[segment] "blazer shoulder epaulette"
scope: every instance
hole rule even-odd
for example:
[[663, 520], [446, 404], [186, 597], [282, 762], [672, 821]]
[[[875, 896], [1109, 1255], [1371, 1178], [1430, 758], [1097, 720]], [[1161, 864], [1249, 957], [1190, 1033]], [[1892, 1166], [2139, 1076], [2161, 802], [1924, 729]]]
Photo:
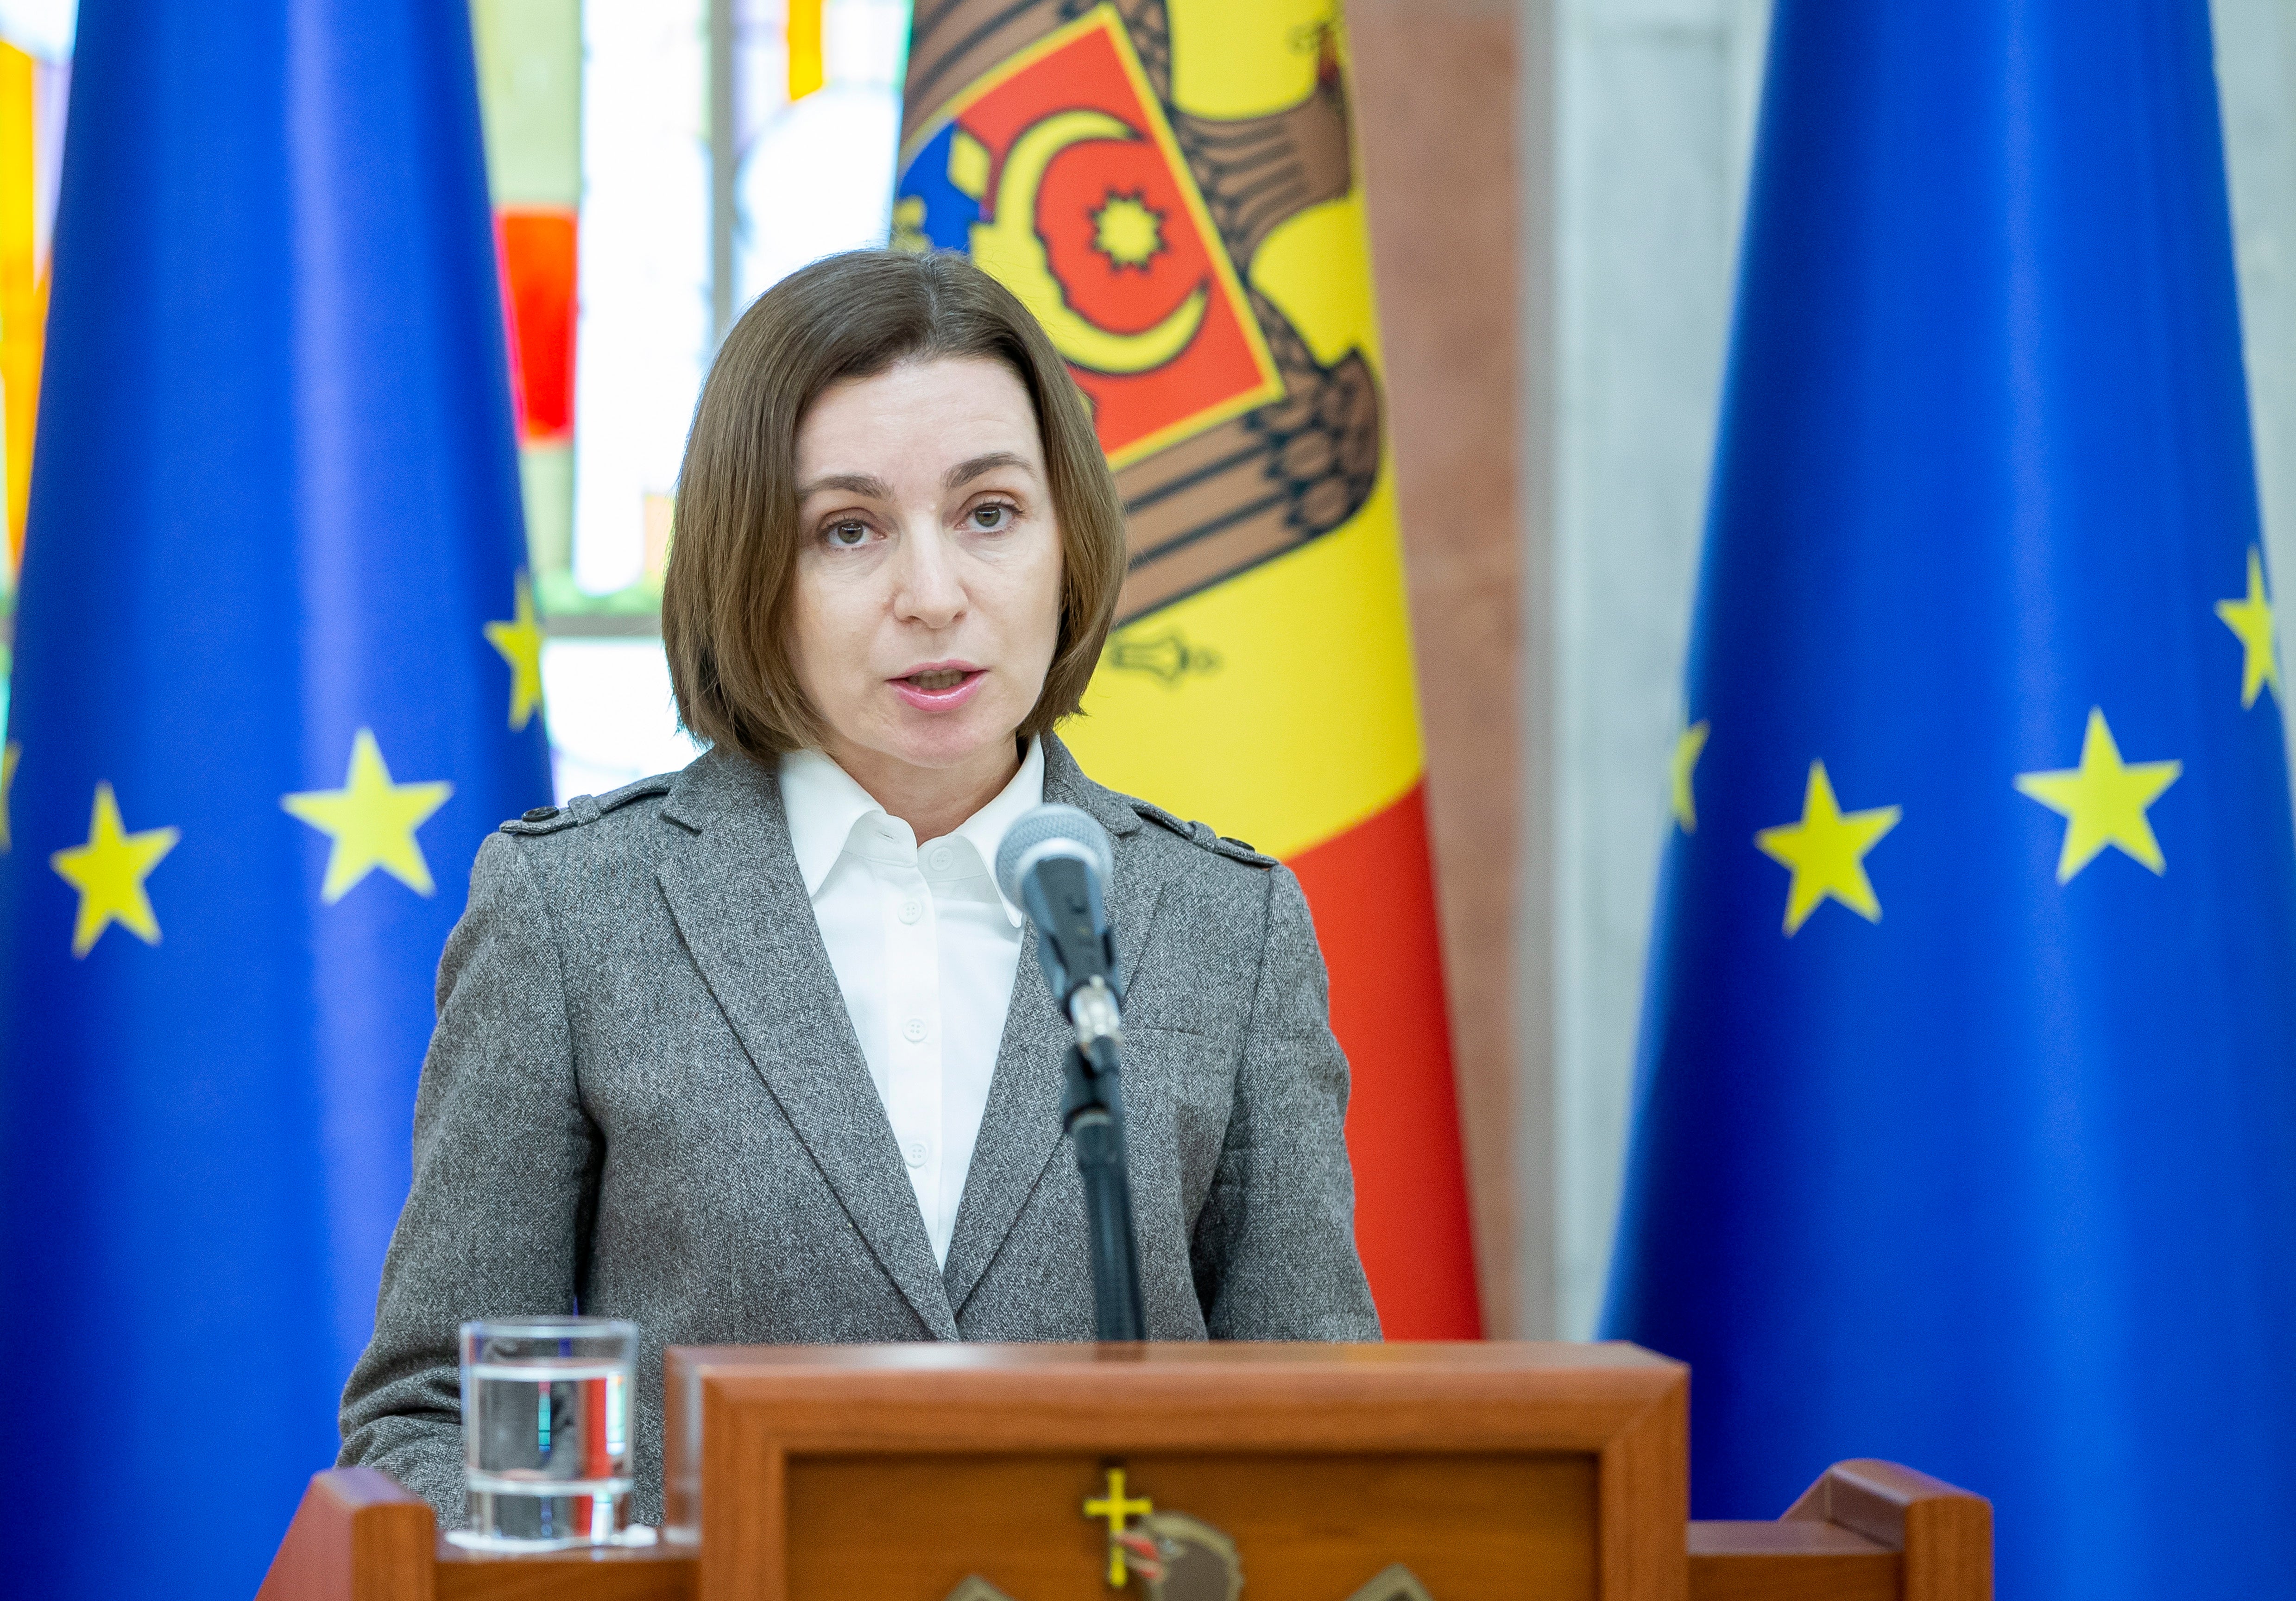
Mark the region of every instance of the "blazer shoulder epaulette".
[[1278, 865], [1276, 859], [1259, 852], [1247, 842], [1219, 835], [1208, 825], [1199, 821], [1183, 821], [1175, 815], [1148, 802], [1135, 799], [1129, 801], [1135, 811], [1142, 817], [1214, 854], [1260, 868], [1273, 868]]
[[537, 807], [500, 825], [501, 833], [521, 836], [533, 836], [551, 833], [592, 823], [607, 814], [639, 800], [668, 792], [676, 775], [664, 774], [644, 778], [600, 796], [584, 794], [574, 796], [563, 806]]

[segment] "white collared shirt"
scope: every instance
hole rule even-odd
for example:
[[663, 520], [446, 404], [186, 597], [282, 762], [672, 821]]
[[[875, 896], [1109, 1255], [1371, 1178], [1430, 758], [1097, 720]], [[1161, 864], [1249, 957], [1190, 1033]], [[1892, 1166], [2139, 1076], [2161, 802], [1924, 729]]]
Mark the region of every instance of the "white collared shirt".
[[1019, 771], [1002, 792], [949, 835], [919, 844], [907, 823], [891, 817], [830, 757], [810, 750], [783, 755], [779, 778], [792, 845], [843, 999], [911, 1180], [937, 1260], [945, 1267], [962, 1194], [984, 1112], [1021, 948], [1022, 911], [1004, 899], [993, 881], [995, 855], [1009, 825], [1044, 799], [1042, 740], [1032, 738]]

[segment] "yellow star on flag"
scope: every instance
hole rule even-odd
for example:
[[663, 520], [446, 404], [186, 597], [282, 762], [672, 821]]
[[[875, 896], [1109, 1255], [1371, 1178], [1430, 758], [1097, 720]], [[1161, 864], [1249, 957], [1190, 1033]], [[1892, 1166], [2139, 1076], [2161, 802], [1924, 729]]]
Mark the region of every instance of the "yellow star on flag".
[[1677, 738], [1670, 763], [1672, 813], [1685, 833], [1695, 833], [1696, 820], [1693, 779], [1694, 769], [1710, 735], [1710, 724], [1703, 720], [1687, 727]]
[[2088, 715], [2079, 768], [2022, 774], [2014, 778], [2015, 789], [2068, 818], [2056, 875], [2061, 885], [2070, 881], [2110, 845], [2160, 874], [2165, 871], [2164, 858], [2145, 811], [2181, 775], [2181, 761], [2172, 760], [2125, 764], [2101, 709], [2093, 708]]
[[2270, 685], [2277, 700], [2282, 693], [2276, 655], [2272, 604], [2265, 587], [2260, 552], [2252, 546], [2247, 557], [2247, 593], [2244, 600], [2216, 602], [2214, 612], [2239, 639], [2243, 650], [2242, 702], [2243, 709], [2252, 707], [2263, 685]]
[[1791, 938], [1824, 899], [1831, 898], [1873, 923], [1880, 921], [1881, 907], [1863, 865], [1863, 857], [1901, 820], [1902, 808], [1896, 805], [1842, 814], [1823, 761], [1814, 761], [1809, 770], [1800, 822], [1759, 830], [1754, 840], [1762, 851], [1790, 869], [1792, 875], [1783, 931]]
[[485, 623], [483, 635], [509, 666], [512, 677], [508, 727], [514, 731], [523, 730], [543, 699], [540, 663], [542, 639], [528, 575], [521, 570], [516, 579], [515, 619]]
[[1095, 229], [1094, 246], [1115, 268], [1132, 267], [1145, 272], [1153, 257], [1166, 249], [1160, 232], [1163, 214], [1147, 205], [1142, 193], [1123, 194], [1111, 190], [1103, 205], [1091, 215]]
[[115, 922], [151, 946], [160, 942], [160, 929], [143, 882], [180, 840], [180, 829], [171, 826], [127, 833], [111, 784], [100, 781], [95, 787], [88, 840], [85, 844], [54, 852], [50, 858], [52, 868], [79, 893], [72, 945], [74, 957], [85, 957], [108, 925]]
[[7, 853], [12, 847], [10, 819], [10, 798], [13, 779], [20, 755], [21, 747], [19, 742], [9, 742], [0, 748], [0, 854]]
[[362, 727], [355, 736], [345, 786], [339, 790], [291, 793], [281, 798], [283, 809], [333, 841], [320, 895], [324, 903], [335, 903], [378, 866], [421, 895], [430, 896], [436, 888], [414, 832], [450, 798], [454, 786], [447, 781], [394, 784], [372, 731]]

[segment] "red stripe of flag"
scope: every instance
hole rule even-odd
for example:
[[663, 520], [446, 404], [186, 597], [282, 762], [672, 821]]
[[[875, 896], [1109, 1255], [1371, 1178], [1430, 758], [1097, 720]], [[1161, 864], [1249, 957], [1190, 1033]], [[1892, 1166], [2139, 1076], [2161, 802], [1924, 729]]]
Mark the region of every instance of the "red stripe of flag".
[[1469, 1339], [1481, 1336], [1471, 1221], [1452, 1063], [1423, 788], [1415, 784], [1405, 796], [1365, 822], [1289, 860], [1309, 901], [1330, 973], [1332, 1023], [1354, 1071], [1346, 1136], [1357, 1180], [1357, 1240], [1388, 1338]]

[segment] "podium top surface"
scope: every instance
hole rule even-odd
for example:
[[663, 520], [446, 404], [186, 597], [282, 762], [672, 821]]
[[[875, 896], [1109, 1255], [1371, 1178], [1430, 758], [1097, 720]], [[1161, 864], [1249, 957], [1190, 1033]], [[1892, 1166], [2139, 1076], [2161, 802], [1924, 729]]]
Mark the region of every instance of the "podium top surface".
[[993, 1343], [915, 1342], [871, 1345], [674, 1346], [668, 1353], [672, 1367], [729, 1378], [752, 1375], [765, 1379], [813, 1374], [849, 1378], [868, 1374], [1012, 1375], [1031, 1383], [1077, 1375], [1106, 1383], [1131, 1373], [1201, 1380], [1230, 1371], [1278, 1382], [1286, 1375], [1496, 1376], [1637, 1374], [1654, 1377], [1685, 1371], [1683, 1365], [1624, 1342], [1582, 1343], [1554, 1342], [1423, 1342], [1380, 1343], [1250, 1342], [1059, 1343]]
[[989, 1344], [916, 1342], [871, 1346], [670, 1348], [666, 1365], [671, 1413], [697, 1417], [722, 1408], [756, 1417], [775, 1437], [791, 1441], [865, 1436], [884, 1445], [1032, 1438], [1045, 1444], [1128, 1441], [1132, 1449], [1236, 1446], [1387, 1449], [1411, 1440], [1441, 1439], [1453, 1449], [1600, 1449], [1643, 1418], [1681, 1409], [1687, 1367], [1631, 1345], [1485, 1342], [1365, 1344], [1253, 1343]]

